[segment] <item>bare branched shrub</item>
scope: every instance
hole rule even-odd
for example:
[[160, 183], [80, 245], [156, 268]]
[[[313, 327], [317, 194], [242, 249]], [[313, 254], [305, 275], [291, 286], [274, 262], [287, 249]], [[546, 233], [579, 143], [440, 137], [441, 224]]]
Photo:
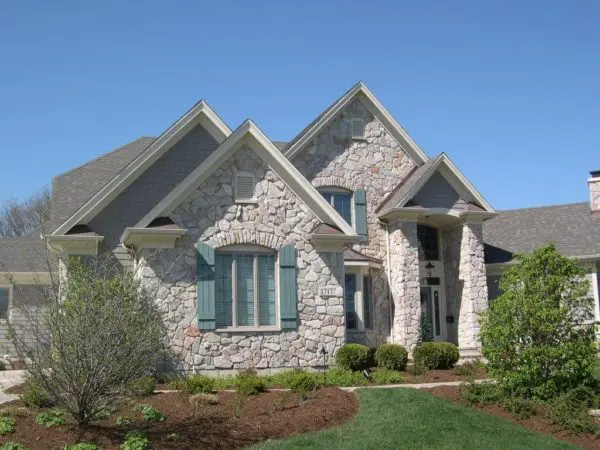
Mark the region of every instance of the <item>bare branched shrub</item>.
[[[54, 402], [68, 411], [79, 425], [86, 425], [104, 410], [114, 408], [128, 393], [133, 382], [149, 372], [160, 355], [164, 334], [163, 325], [153, 303], [130, 273], [120, 270], [119, 264], [108, 258], [86, 258], [70, 257], [59, 278], [54, 276], [49, 286], [42, 286], [44, 308], [42, 313], [31, 308], [24, 308], [22, 313], [27, 319], [22, 321], [27, 330], [18, 330], [16, 324], [9, 325], [11, 338], [18, 356], [26, 361], [28, 374], [32, 382], [41, 387]], [[60, 287], [57, 278], [61, 279]]]

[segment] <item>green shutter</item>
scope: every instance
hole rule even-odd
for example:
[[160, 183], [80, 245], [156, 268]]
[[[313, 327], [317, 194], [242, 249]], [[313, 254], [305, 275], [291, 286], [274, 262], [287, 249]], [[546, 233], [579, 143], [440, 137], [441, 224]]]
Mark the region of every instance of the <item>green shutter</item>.
[[367, 228], [367, 213], [366, 194], [365, 190], [361, 189], [357, 189], [354, 193], [355, 220], [355, 229], [358, 235], [368, 235]]
[[213, 330], [216, 328], [215, 312], [215, 275], [214, 271], [215, 265], [215, 255], [214, 248], [204, 243], [198, 243], [197, 248], [197, 301], [198, 327], [202, 330]]
[[232, 316], [232, 266], [233, 256], [230, 254], [221, 254], [217, 253], [215, 256], [215, 307], [216, 329], [231, 327], [233, 325]]
[[297, 326], [297, 294], [296, 271], [296, 249], [294, 245], [282, 247], [279, 253], [280, 287], [280, 305], [281, 329], [295, 329]]

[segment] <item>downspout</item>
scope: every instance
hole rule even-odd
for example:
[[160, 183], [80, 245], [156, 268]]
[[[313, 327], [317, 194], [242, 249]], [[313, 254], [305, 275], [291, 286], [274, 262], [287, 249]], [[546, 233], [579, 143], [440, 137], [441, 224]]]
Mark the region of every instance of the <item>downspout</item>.
[[393, 322], [393, 309], [392, 304], [393, 300], [391, 286], [391, 263], [390, 248], [389, 225], [385, 222], [381, 222], [385, 225], [386, 239], [387, 267], [388, 285], [388, 293], [389, 315], [390, 335], [391, 339], [391, 343], [395, 343], [394, 335]]

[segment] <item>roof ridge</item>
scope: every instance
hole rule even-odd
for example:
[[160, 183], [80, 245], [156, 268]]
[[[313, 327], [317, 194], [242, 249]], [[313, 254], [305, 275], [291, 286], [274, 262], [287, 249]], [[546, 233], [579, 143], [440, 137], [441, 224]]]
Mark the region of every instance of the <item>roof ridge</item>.
[[153, 140], [147, 145], [150, 145], [157, 138], [146, 136], [140, 136], [140, 137], [123, 145], [120, 146], [102, 154], [93, 159], [87, 161], [64, 172], [60, 174], [53, 176], [52, 180], [62, 177], [71, 173], [103, 158], [125, 148], [145, 139]]
[[588, 202], [574, 202], [570, 203], [565, 203], [549, 205], [544, 205], [529, 207], [518, 208], [503, 210], [498, 210], [499, 214], [510, 212], [530, 210], [537, 209], [545, 209], [562, 207], [567, 206], [584, 205], [588, 205]]

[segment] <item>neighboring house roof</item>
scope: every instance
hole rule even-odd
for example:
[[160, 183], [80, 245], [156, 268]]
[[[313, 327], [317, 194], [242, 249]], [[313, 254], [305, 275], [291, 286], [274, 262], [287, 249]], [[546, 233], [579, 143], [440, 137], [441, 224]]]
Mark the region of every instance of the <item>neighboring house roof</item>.
[[561, 253], [566, 256], [583, 258], [588, 257], [600, 256], [600, 215], [591, 213], [589, 202], [568, 204], [501, 211], [496, 217], [484, 223], [485, 263], [501, 263], [510, 261], [515, 253], [530, 252], [549, 242], [553, 242]]
[[428, 157], [424, 152], [385, 108], [361, 80], [360, 81], [324, 111], [303, 130], [286, 146], [284, 154], [291, 160], [309, 142], [330, 124], [346, 106], [350, 104], [355, 98], [359, 98], [362, 102], [396, 140], [404, 151], [419, 165], [427, 161]]
[[64, 234], [75, 225], [89, 222], [100, 211], [105, 207], [162, 156], [168, 151], [186, 134], [200, 123], [220, 144], [232, 133], [230, 129], [214, 112], [206, 102], [200, 101], [149, 145], [133, 160], [122, 170], [113, 177], [79, 208], [64, 221], [58, 225], [52, 234], [57, 235]]
[[52, 183], [52, 203], [51, 216], [48, 233], [52, 232], [78, 210], [101, 189], [145, 150], [156, 138], [142, 137], [136, 140], [116, 149], [89, 162], [53, 178]]
[[0, 273], [5, 272], [13, 273], [32, 272], [48, 272], [48, 252], [46, 242], [38, 236], [25, 236], [23, 237], [4, 237], [0, 238]]

